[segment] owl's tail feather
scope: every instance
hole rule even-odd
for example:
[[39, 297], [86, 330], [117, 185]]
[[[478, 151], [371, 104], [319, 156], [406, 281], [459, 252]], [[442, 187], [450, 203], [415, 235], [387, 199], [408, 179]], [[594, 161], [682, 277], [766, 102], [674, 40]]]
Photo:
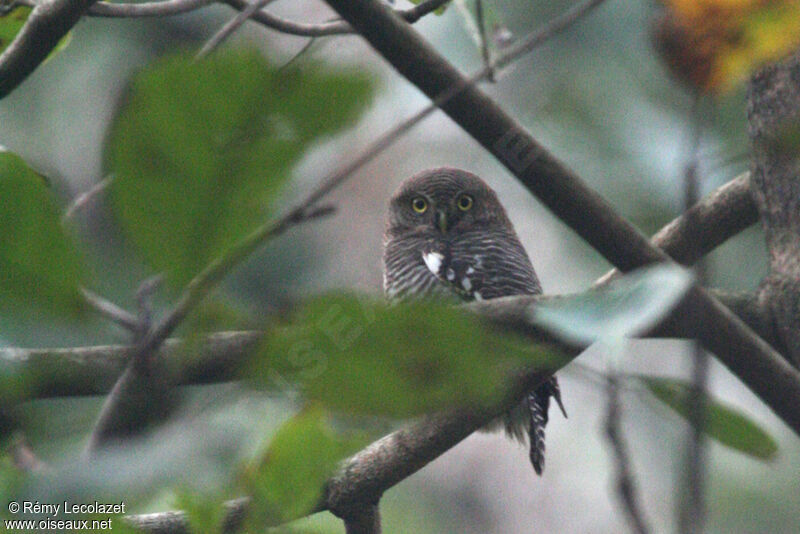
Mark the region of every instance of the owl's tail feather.
[[557, 379], [553, 376], [546, 382], [528, 394], [527, 398], [530, 421], [529, 428], [530, 460], [536, 473], [541, 476], [544, 468], [545, 440], [545, 430], [548, 420], [548, 412], [551, 398], [553, 396], [566, 419], [567, 415], [561, 399], [560, 390]]

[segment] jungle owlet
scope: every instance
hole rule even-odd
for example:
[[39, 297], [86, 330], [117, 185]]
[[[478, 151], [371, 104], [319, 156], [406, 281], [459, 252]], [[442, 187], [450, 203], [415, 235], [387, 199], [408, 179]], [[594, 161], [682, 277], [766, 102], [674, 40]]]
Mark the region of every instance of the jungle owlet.
[[[438, 168], [422, 172], [406, 180], [391, 199], [385, 228], [383, 262], [384, 290], [389, 298], [400, 298], [444, 295], [457, 296], [466, 301], [491, 299], [504, 296], [542, 293], [541, 286], [530, 261], [494, 191], [478, 177], [466, 171], [450, 168]], [[530, 460], [537, 474], [541, 474], [544, 466], [544, 429], [547, 423], [550, 398], [554, 397], [563, 411], [557, 380], [553, 377], [530, 393], [523, 404], [506, 415], [503, 421], [507, 434], [523, 442], [527, 433], [530, 444]]]

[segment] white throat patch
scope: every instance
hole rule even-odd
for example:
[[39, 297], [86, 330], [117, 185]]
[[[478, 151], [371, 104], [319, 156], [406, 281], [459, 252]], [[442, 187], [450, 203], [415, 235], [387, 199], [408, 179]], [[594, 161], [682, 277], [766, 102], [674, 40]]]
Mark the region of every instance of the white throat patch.
[[422, 253], [422, 258], [427, 267], [434, 275], [439, 276], [441, 266], [444, 259], [443, 254], [436, 252], [429, 252], [425, 253]]

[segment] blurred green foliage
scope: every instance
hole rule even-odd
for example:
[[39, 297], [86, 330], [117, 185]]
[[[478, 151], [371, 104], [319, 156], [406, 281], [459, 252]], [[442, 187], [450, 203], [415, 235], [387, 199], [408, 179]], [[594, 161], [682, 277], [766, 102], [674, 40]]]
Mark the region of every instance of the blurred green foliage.
[[290, 176], [290, 170], [310, 145], [352, 123], [369, 100], [370, 86], [367, 76], [353, 71], [334, 71], [315, 64], [298, 71], [278, 72], [257, 52], [234, 52], [219, 53], [199, 62], [184, 54], [161, 60], [135, 77], [126, 102], [111, 130], [106, 149], [107, 164], [114, 177], [111, 187], [113, 209], [123, 227], [149, 263], [179, 287], [265, 221], [282, 187]]
[[39, 314], [52, 317], [58, 315], [75, 316], [82, 310], [79, 283], [83, 275], [81, 261], [74, 245], [61, 226], [58, 209], [44, 178], [31, 170], [21, 158], [7, 151], [0, 151], [0, 229], [0, 273], [0, 316], [35, 317]]
[[[678, 211], [679, 180], [682, 161], [680, 149], [687, 131], [686, 118], [690, 103], [688, 95], [676, 90], [650, 52], [647, 41], [647, 22], [652, 10], [652, 3], [640, 2], [608, 3], [574, 30], [556, 38], [532, 58], [521, 61], [490, 90], [503, 105], [613, 203], [615, 207], [647, 231], [656, 230]], [[185, 89], [180, 74], [167, 75], [162, 71], [143, 72], [138, 79], [144, 91], [156, 96], [166, 82], [181, 85], [171, 98], [176, 110], [189, 117], [176, 117], [155, 102], [145, 102], [156, 117], [146, 115], [140, 123], [135, 117], [119, 116], [106, 145], [106, 164], [121, 176], [126, 175], [114, 167], [120, 162], [139, 179], [153, 181], [147, 188], [159, 194], [141, 199], [136, 193], [136, 184], [123, 184], [124, 193], [114, 192], [117, 214], [126, 231], [155, 269], [170, 269], [173, 281], [184, 281], [254, 224], [280, 209], [274, 199], [287, 178], [287, 171], [294, 161], [306, 154], [316, 141], [306, 141], [301, 155], [279, 156], [276, 160], [279, 169], [265, 168], [260, 176], [269, 192], [258, 201], [244, 201], [242, 214], [232, 213], [228, 206], [247, 196], [248, 187], [258, 188], [254, 170], [263, 159], [250, 151], [266, 142], [257, 135], [251, 140], [247, 135], [238, 152], [232, 150], [231, 159], [217, 159], [219, 147], [209, 140], [208, 127], [222, 135], [215, 140], [236, 139], [236, 132], [262, 132], [272, 125], [252, 124], [246, 108], [231, 97], [243, 96], [248, 106], [263, 109], [268, 106], [258, 101], [260, 97], [271, 102], [272, 93], [259, 94], [254, 87], [261, 83], [277, 83], [274, 75], [257, 74], [258, 69], [274, 70], [259, 59], [251, 58], [250, 66], [230, 67], [230, 72], [242, 72], [243, 86], [211, 80], [188, 65], [175, 69], [200, 78], [188, 81]], [[184, 48], [189, 40], [207, 37], [209, 28], [230, 14], [220, 7], [205, 9], [201, 15], [126, 22], [86, 19], [77, 27], [74, 45], [35, 74], [28, 82], [0, 104], [0, 141], [13, 147], [38, 167], [57, 170], [53, 186], [56, 192], [75, 191], [100, 178], [95, 162], [99, 150], [98, 133], [106, 128], [106, 121], [118, 87], [131, 68], [138, 68], [155, 52]], [[792, 492], [796, 479], [772, 470], [741, 469], [741, 464], [730, 464], [715, 455], [709, 463], [715, 477], [724, 472], [725, 485], [712, 484], [712, 522], [708, 528], [727, 532], [764, 531], [779, 532], [796, 523], [797, 492]], [[480, 478], [488, 487], [454, 487], [464, 477], [454, 472], [451, 486], [436, 488], [426, 480], [410, 480], [383, 500], [384, 516], [397, 532], [489, 532], [494, 524], [502, 524], [503, 517], [493, 516], [499, 509], [488, 512], [491, 522], [474, 525], [470, 515], [461, 513], [461, 508], [478, 501], [489, 509], [493, 506], [486, 495], [499, 496], [503, 515], [514, 516], [503, 500], [508, 496]], [[210, 455], [190, 449], [171, 448], [176, 442], [168, 438], [167, 457], [179, 458], [175, 473], [183, 468], [186, 478], [195, 480], [196, 486], [179, 487], [195, 524], [210, 529], [218, 519], [219, 506], [205, 516], [201, 508], [219, 503], [226, 491], [213, 492], [221, 486], [237, 490], [241, 481], [235, 480], [243, 464], [265, 472], [251, 471], [250, 475], [263, 482], [264, 495], [283, 499], [283, 487], [270, 488], [268, 470], [277, 468], [265, 456], [236, 454], [225, 444], [231, 444], [204, 426], [210, 417], [204, 411], [199, 417], [201, 431], [178, 430], [178, 436], [185, 441], [203, 442], [219, 447], [220, 455]], [[74, 461], [99, 407], [99, 399], [60, 399], [28, 403], [19, 411], [26, 416], [14, 421], [22, 424], [36, 451], [63, 473], [65, 463]], [[701, 170], [707, 187], [717, 185], [746, 167], [747, 146], [745, 117], [742, 94], [737, 94], [715, 105], [715, 119], [704, 139]], [[417, 141], [404, 148], [397, 159], [404, 162], [389, 172], [385, 180], [396, 179], [414, 166], [460, 162], [471, 165], [490, 165], [484, 155], [461, 135], [438, 123], [431, 136], [417, 130]], [[308, 239], [291, 235], [283, 249], [264, 257], [264, 265], [254, 265], [256, 284], [249, 282], [240, 293], [272, 295], [273, 287], [301, 283], [300, 269], [315, 266], [318, 274], [326, 272], [325, 251], [317, 247], [307, 255], [291, 256], [298, 248], [308, 244]], [[752, 288], [764, 269], [763, 238], [757, 229], [746, 234], [712, 255], [712, 283], [740, 289]], [[550, 261], [547, 253], [557, 257], [558, 270], [573, 278], [571, 288], [584, 287], [594, 272], [602, 272], [606, 264], [568, 233], [561, 230], [555, 249], [547, 242], [534, 259], [538, 268]], [[458, 29], [462, 21], [452, 9], [443, 17], [432, 17], [417, 26], [452, 58], [476, 67], [480, 61], [479, 53]], [[132, 469], [147, 469], [147, 462], [154, 461], [159, 468], [163, 458], [152, 457], [145, 442], [122, 452], [105, 472], [118, 476], [116, 490], [127, 492], [126, 484], [131, 483], [131, 495], [141, 491], [143, 501], [182, 483], [180, 477], [157, 479], [145, 477], [140, 483], [120, 478], [117, 467], [130, 464]], [[330, 69], [320, 67], [321, 85], [316, 89], [305, 90], [302, 81], [316, 66], [304, 58], [302, 71], [284, 71], [277, 90], [303, 95], [304, 102], [297, 96], [297, 109], [284, 109], [286, 116], [293, 117], [317, 99], [338, 102], [357, 107], [348, 94], [337, 95], [325, 76], [335, 76]], [[487, 3], [487, 7], [500, 13], [508, 23], [513, 36], [519, 37], [527, 34], [549, 17], [574, 3], [569, 1], [531, 3], [510, 0]], [[130, 295], [142, 272], [119, 275], [134, 262], [127, 258], [112, 262], [109, 257], [118, 253], [118, 243], [106, 238], [110, 225], [106, 219], [101, 224], [92, 226], [91, 231], [100, 243], [98, 254], [105, 269], [111, 296]], [[544, 529], [551, 515], [570, 513], [571, 525], [580, 525], [581, 518], [572, 512], [575, 506], [588, 504], [596, 528], [608, 526], [608, 505], [598, 491], [588, 497], [579, 491], [570, 494], [566, 503], [559, 500], [557, 485], [570, 483], [569, 472], [566, 479], [559, 478], [549, 494], [554, 506], [536, 510]], [[278, 421], [293, 409], [273, 400], [252, 406], [236, 417], [225, 415], [224, 420], [235, 419], [247, 426], [259, 426], [255, 435], [238, 427], [225, 429], [231, 440], [259, 443], [275, 429], [261, 428], [260, 423]], [[374, 382], [374, 392], [362, 391], [363, 398], [384, 402], [380, 382], [385, 379], [396, 388], [409, 386], [423, 388], [436, 384], [436, 373], [409, 374], [405, 368], [399, 376], [386, 377], [367, 368], [363, 377]], [[664, 499], [664, 481], [670, 476], [673, 465], [668, 458], [662, 466], [648, 460], [637, 465], [643, 472], [652, 467], [658, 479], [657, 487], [642, 486], [645, 500], [655, 494], [659, 504], [648, 509], [654, 516], [671, 516], [669, 499]], [[580, 460], [575, 464], [586, 465], [603, 456], [602, 452], [581, 448], [587, 443], [580, 438], [593, 432], [576, 431], [573, 425], [568, 438], [558, 443], [560, 454]], [[283, 366], [285, 378], [315, 379], [310, 371], [318, 370], [311, 354], [298, 350], [294, 361], [272, 362]], [[18, 495], [23, 476], [12, 466], [8, 454], [0, 457], [0, 496]], [[109, 486], [96, 485], [77, 477], [43, 479], [65, 493], [76, 489], [98, 498]], [[321, 104], [301, 120], [310, 127], [294, 131], [281, 121], [278, 125], [283, 133], [296, 134], [298, 144], [325, 120], [330, 109]], [[62, 331], [53, 336], [49, 321], [40, 321], [30, 335], [35, 341], [53, 339], [60, 344], [82, 344], [88, 336], [82, 332], [70, 338]], [[200, 130], [184, 125], [173, 128], [167, 123], [174, 120], [191, 122], [193, 113], [205, 114], [206, 91], [213, 96], [227, 115], [220, 118], [212, 113], [194, 123], [203, 126]], [[276, 346], [290, 341], [310, 328], [310, 340], [316, 340], [313, 322], [299, 316], [298, 323], [284, 324], [285, 331], [275, 339]], [[378, 406], [380, 413], [415, 414], [421, 407], [413, 400], [395, 405], [396, 398], [384, 406]], [[0, 370], [0, 386], [6, 393], [25, 383], [11, 367]], [[190, 328], [211, 329], [214, 322], [229, 324], [227, 311], [204, 314]], [[160, 210], [172, 211], [171, 202], [176, 202], [187, 217], [196, 209], [207, 219], [177, 218], [158, 219]], [[130, 212], [152, 218], [138, 225], [136, 215], [122, 216], [117, 203], [123, 196], [141, 204]], [[129, 133], [143, 152], [111, 148], [123, 130]], [[199, 387], [189, 403], [200, 405], [218, 395], [216, 387]], [[417, 348], [430, 346], [430, 337], [391, 339], [391, 344]], [[320, 386], [321, 396], [344, 391], [352, 384], [331, 379], [328, 385]], [[353, 189], [344, 202], [363, 197], [368, 198], [375, 180]], [[755, 445], [745, 445], [745, 449], [762, 450], [767, 457], [771, 438], [756, 433]], [[164, 232], [183, 235], [181, 240], [157, 243], [161, 230], [145, 226], [156, 226], [155, 220], [164, 224]], [[630, 439], [632, 444], [646, 443], [646, 431], [653, 423], [650, 412], [647, 419], [638, 421], [641, 440]], [[314, 436], [314, 426], [295, 423], [289, 436]], [[605, 475], [603, 462], [596, 462], [596, 469], [581, 474], [581, 483]], [[210, 184], [213, 180], [221, 193], [217, 211], [204, 212], [204, 203], [217, 199]], [[272, 37], [264, 35], [273, 58], [288, 56]], [[545, 271], [544, 281], [549, 290], [563, 288], [564, 281]], [[402, 110], [407, 94], [393, 87], [391, 105]], [[196, 162], [191, 148], [181, 144], [201, 145], [213, 152]], [[523, 233], [528, 226], [534, 232], [549, 224], [546, 218], [538, 217], [534, 222], [524, 219]], [[320, 528], [299, 526], [296, 531], [327, 532], [331, 523], [341, 532], [341, 521], [332, 521]], [[512, 217], [528, 217], [531, 204], [521, 200]], [[323, 164], [310, 165], [311, 175], [323, 175], [332, 158], [325, 158]], [[723, 432], [729, 441], [731, 434], [751, 432], [746, 422]], [[377, 267], [352, 264], [353, 279]], [[659, 428], [658, 439], [670, 454], [676, 449]], [[284, 275], [277, 284], [263, 273], [279, 268]], [[154, 146], [163, 136], [174, 140], [177, 148]], [[339, 58], [340, 46], [333, 46], [319, 52]], [[125, 103], [129, 107], [140, 90], [134, 85]], [[665, 365], [677, 365], [675, 354], [664, 354]], [[363, 87], [363, 74], [352, 79], [345, 74], [355, 86]], [[576, 270], [561, 269], [567, 257], [570, 264], [581, 264]], [[544, 485], [530, 486], [530, 497], [535, 498]], [[301, 485], [299, 491], [308, 496], [318, 489]], [[439, 370], [425, 355], [421, 362], [429, 369]], [[324, 341], [334, 355], [340, 349], [329, 339]], [[158, 182], [162, 179], [176, 179], [173, 189]], [[317, 430], [325, 433], [329, 430], [327, 421], [321, 421]], [[275, 379], [266, 366], [260, 379]], [[774, 432], [781, 425], [770, 419], [765, 421]], [[162, 70], [179, 61], [173, 58], [161, 64]], [[675, 395], [672, 391], [661, 400], [675, 403]], [[198, 166], [200, 177], [189, 175], [193, 164]], [[210, 482], [204, 475], [216, 472], [220, 478]], [[433, 395], [424, 399], [430, 406], [435, 405], [437, 397]], [[453, 501], [437, 500], [437, 490], [439, 498], [446, 491]], [[444, 364], [444, 374], [461, 371]], [[449, 315], [444, 314], [430, 318], [436, 324]], [[494, 369], [484, 377], [487, 382], [496, 378]], [[299, 460], [314, 460], [305, 453], [296, 455]], [[220, 456], [234, 458], [230, 463], [216, 461]], [[644, 472], [643, 481], [654, 478], [653, 472]], [[113, 340], [120, 341], [119, 332], [113, 329]], [[750, 521], [745, 528], [739, 522], [743, 517]], [[190, 159], [185, 169], [173, 164], [183, 164], [186, 158]], [[373, 355], [381, 346], [367, 347]], [[558, 525], [571, 529], [558, 516]], [[310, 523], [322, 516], [332, 519], [329, 514], [318, 514]], [[447, 391], [440, 398], [451, 398], [452, 391]], [[794, 443], [794, 436], [785, 437], [785, 442]], [[371, 125], [381, 131], [387, 124]], [[201, 241], [194, 244], [188, 241], [199, 236]], [[598, 407], [589, 406], [582, 409], [592, 412]], [[586, 306], [597, 306], [599, 302], [589, 301]], [[396, 119], [396, 110], [392, 108], [391, 119]], [[214, 72], [228, 72], [224, 66]], [[9, 209], [4, 201], [0, 210]], [[478, 380], [466, 370], [466, 376]], [[551, 436], [557, 438], [557, 426]], [[313, 451], [313, 445], [301, 444]], [[205, 82], [218, 88], [204, 87]], [[321, 285], [328, 281], [321, 275]], [[492, 176], [503, 176], [500, 170]], [[28, 314], [38, 320], [40, 315]], [[402, 337], [392, 331], [392, 337]], [[348, 397], [346, 406], [354, 400]]]
[[558, 354], [512, 334], [500, 332], [468, 311], [433, 300], [389, 305], [384, 300], [341, 294], [311, 299], [292, 312], [285, 323], [270, 327], [256, 366], [248, 375], [261, 385], [273, 389], [288, 384], [296, 384], [306, 397], [333, 409], [352, 414], [378, 415], [401, 418], [414, 416], [450, 407], [498, 402], [504, 393], [512, 372], [526, 367], [548, 369], [558, 365]]
[[284, 424], [271, 439], [265, 451], [245, 469], [243, 476], [244, 487], [253, 500], [248, 519], [251, 525], [277, 524], [308, 515], [320, 502], [325, 484], [334, 472], [339, 462], [368, 444], [370, 440], [367, 434], [361, 433], [337, 431], [332, 425], [327, 414], [319, 407], [310, 406], [306, 408]]

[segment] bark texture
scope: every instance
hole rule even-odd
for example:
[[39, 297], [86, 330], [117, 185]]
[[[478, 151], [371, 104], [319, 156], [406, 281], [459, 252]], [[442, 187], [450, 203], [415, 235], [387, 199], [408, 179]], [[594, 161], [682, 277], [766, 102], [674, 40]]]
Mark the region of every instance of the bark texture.
[[768, 66], [754, 76], [749, 86], [748, 99], [749, 132], [754, 150], [751, 185], [754, 199], [765, 231], [770, 270], [759, 289], [758, 302], [769, 321], [781, 346], [777, 347], [796, 366], [800, 365], [800, 255], [800, 181], [798, 177], [800, 166], [800, 51], [783, 62]]

